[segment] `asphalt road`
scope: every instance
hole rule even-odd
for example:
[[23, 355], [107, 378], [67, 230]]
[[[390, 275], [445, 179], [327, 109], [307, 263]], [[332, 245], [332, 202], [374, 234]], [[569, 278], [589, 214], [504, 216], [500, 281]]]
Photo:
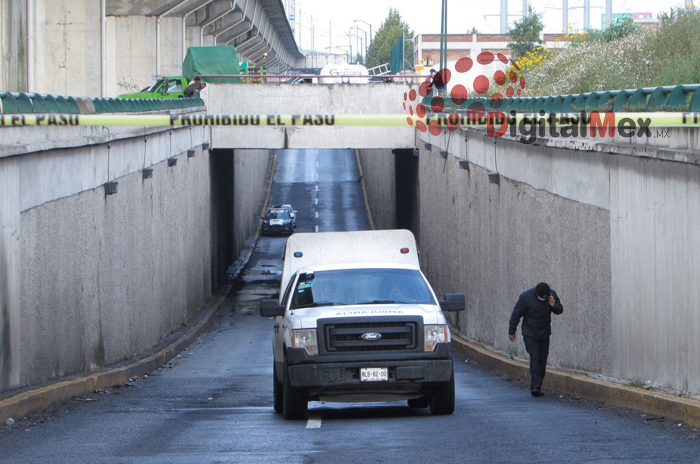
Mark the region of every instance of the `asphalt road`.
[[[272, 366], [271, 337], [273, 321], [258, 316], [258, 301], [275, 293], [285, 237], [262, 237], [244, 277], [246, 284], [237, 290], [218, 313], [211, 329], [174, 361], [145, 378], [136, 379], [130, 384], [69, 402], [43, 414], [0, 427], [0, 463], [347, 463], [367, 462], [568, 463], [700, 463], [700, 432], [684, 425], [630, 411], [547, 392], [544, 398], [532, 398], [524, 384], [483, 369], [455, 356], [456, 410], [452, 416], [431, 416], [427, 410], [410, 409], [402, 402], [371, 404], [339, 404], [311, 403], [308, 421], [286, 421], [272, 410]], [[299, 211], [297, 231], [368, 229], [354, 154], [350, 151], [281, 151], [270, 202], [291, 204]]]

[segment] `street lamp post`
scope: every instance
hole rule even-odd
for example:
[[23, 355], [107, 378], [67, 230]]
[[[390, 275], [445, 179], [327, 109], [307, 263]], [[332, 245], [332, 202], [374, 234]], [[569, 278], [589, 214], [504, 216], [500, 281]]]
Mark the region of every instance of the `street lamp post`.
[[[350, 28], [350, 32], [345, 34], [349, 37], [349, 42], [351, 45], [351, 40], [352, 36], [356, 37], [358, 39], [359, 43], [358, 51], [361, 51], [362, 43], [363, 38], [356, 33], [353, 33], [351, 29]], [[355, 60], [356, 56], [353, 56], [353, 60]]]
[[367, 32], [364, 30], [356, 26], [356, 29], [364, 33], [365, 39], [364, 46], [365, 44], [364, 50], [364, 54], [363, 61], [367, 62], [366, 61], [367, 55], [366, 57], [368, 47], [367, 36]]
[[[369, 26], [370, 32], [370, 41], [371, 41], [373, 37], [372, 34], [372, 25], [369, 23], [365, 21], [357, 19], [353, 19], [353, 22], [361, 22]], [[368, 46], [370, 45], [368, 44], [367, 44]]]

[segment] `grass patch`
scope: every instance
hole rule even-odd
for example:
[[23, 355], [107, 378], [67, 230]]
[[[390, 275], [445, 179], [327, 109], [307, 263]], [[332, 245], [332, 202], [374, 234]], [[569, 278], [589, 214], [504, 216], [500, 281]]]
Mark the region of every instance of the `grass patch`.
[[696, 8], [685, 8], [662, 14], [658, 30], [638, 29], [626, 36], [611, 41], [594, 40], [575, 43], [544, 61], [540, 65], [524, 71], [524, 77], [527, 84], [525, 90], [526, 96], [568, 95], [608, 90], [629, 89], [671, 85], [692, 84], [700, 82], [700, 10]]
[[629, 382], [628, 385], [635, 388], [643, 388], [645, 384], [642, 381], [638, 380], [633, 380]]

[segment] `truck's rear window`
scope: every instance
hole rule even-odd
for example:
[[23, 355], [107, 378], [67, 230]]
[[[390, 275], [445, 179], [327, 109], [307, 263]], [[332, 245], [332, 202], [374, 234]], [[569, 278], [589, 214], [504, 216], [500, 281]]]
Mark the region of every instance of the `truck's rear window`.
[[418, 270], [405, 269], [344, 269], [338, 270], [318, 271], [312, 274], [301, 273], [294, 290], [291, 308], [298, 308], [316, 306], [336, 305], [398, 303], [413, 304], [436, 304], [427, 283]]

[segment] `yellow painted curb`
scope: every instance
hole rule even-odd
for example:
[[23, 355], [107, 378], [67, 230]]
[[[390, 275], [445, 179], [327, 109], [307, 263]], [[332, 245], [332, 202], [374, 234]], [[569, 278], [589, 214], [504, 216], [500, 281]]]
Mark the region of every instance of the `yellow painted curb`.
[[[700, 428], [700, 401], [695, 399], [680, 397], [660, 392], [650, 391], [596, 379], [583, 375], [548, 368], [543, 387], [549, 390], [615, 406], [634, 410], [683, 422], [696, 428]], [[523, 362], [512, 360], [476, 344], [467, 341], [452, 331], [452, 346], [458, 352], [478, 364], [528, 383], [530, 379], [529, 372], [529, 365]]]

